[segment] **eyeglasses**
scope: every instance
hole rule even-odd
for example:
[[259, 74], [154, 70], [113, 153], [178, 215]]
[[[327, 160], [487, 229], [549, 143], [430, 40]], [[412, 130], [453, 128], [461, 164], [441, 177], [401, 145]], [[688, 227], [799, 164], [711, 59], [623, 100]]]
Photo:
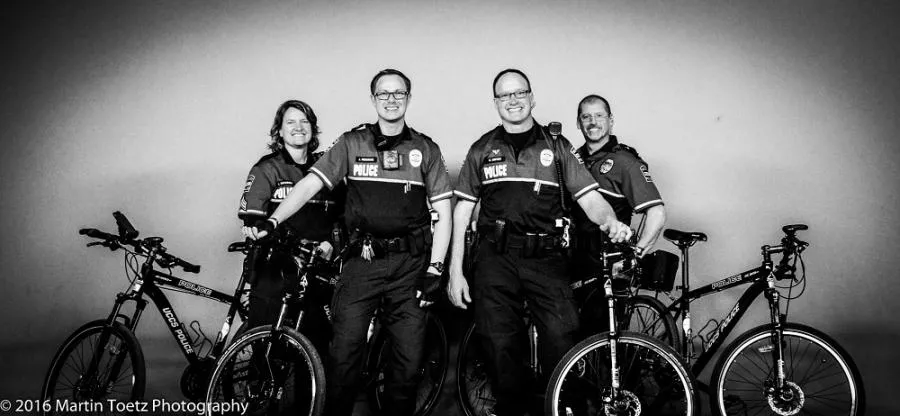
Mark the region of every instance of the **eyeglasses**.
[[375, 93], [374, 96], [379, 100], [388, 100], [389, 97], [393, 97], [396, 100], [405, 100], [409, 95], [408, 91], [399, 90], [401, 91], [388, 92], [384, 91]]
[[524, 99], [527, 95], [531, 93], [531, 89], [522, 90], [516, 91], [509, 93], [497, 95], [495, 93], [495, 97], [501, 101], [509, 101], [513, 96], [518, 99]]
[[581, 120], [585, 122], [590, 122], [594, 120], [597, 120], [610, 119], [611, 116], [604, 114], [599, 113], [591, 114], [585, 113], [580, 116]]

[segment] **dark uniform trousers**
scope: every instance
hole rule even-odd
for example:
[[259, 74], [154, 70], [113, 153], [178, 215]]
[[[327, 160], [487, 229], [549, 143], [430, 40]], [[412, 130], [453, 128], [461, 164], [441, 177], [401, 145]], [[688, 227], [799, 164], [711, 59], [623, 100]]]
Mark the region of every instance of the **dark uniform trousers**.
[[385, 383], [387, 403], [384, 408], [384, 416], [410, 416], [414, 414], [416, 402], [417, 376], [423, 357], [426, 321], [426, 311], [418, 306], [416, 280], [427, 271], [428, 255], [413, 256], [407, 252], [387, 252], [384, 257], [367, 261], [357, 256], [346, 260], [332, 303], [333, 319], [333, 336], [330, 359], [327, 372], [327, 400], [326, 413], [331, 416], [350, 416], [359, 390], [366, 348], [368, 330], [371, 318], [380, 306], [382, 310], [380, 315], [382, 330], [386, 330], [391, 347], [386, 367], [387, 371]]
[[[538, 257], [524, 257], [522, 248], [509, 246], [506, 253], [497, 253], [493, 243], [485, 239], [479, 245], [474, 274], [470, 284], [477, 335], [486, 354], [487, 365], [492, 365], [496, 379], [492, 379], [493, 390], [498, 403], [495, 413], [499, 416], [519, 416], [525, 412], [530, 403], [522, 397], [532, 398], [532, 390], [542, 396], [546, 380], [559, 360], [574, 345], [578, 329], [578, 316], [569, 280], [566, 258], [560, 250], [550, 251]], [[528, 366], [529, 350], [524, 304], [526, 300], [532, 321], [538, 332], [540, 366], [543, 372], [542, 380], [534, 380]]]

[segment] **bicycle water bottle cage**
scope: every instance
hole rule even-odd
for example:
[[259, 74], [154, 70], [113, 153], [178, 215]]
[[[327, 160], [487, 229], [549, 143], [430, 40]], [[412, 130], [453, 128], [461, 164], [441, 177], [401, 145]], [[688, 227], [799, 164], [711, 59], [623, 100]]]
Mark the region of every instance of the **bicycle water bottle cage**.
[[705, 233], [699, 232], [688, 232], [671, 229], [666, 229], [663, 233], [664, 238], [670, 241], [680, 248], [690, 247], [699, 241], [707, 241], [707, 237]]

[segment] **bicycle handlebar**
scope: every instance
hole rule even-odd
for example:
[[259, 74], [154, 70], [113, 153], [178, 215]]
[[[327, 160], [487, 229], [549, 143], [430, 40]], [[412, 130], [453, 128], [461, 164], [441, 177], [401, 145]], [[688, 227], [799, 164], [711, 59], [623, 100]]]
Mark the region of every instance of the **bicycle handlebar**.
[[102, 240], [102, 242], [97, 242], [89, 243], [88, 246], [98, 245], [102, 245], [109, 248], [114, 251], [124, 245], [132, 246], [139, 254], [148, 254], [155, 246], [155, 260], [160, 266], [165, 267], [177, 266], [181, 268], [186, 272], [195, 274], [199, 273], [201, 266], [189, 262], [176, 256], [166, 253], [166, 248], [161, 245], [163, 239], [158, 237], [152, 237], [141, 240], [136, 239], [139, 233], [121, 212], [117, 211], [113, 213], [119, 228], [119, 235], [112, 234], [91, 228], [80, 229], [78, 234]]

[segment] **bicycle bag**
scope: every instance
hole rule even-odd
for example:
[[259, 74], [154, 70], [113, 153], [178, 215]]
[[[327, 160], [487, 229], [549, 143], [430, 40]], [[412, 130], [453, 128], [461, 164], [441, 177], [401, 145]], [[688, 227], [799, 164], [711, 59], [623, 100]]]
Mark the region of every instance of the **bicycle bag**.
[[641, 260], [641, 273], [638, 286], [642, 289], [667, 292], [674, 288], [675, 276], [678, 268], [679, 260], [678, 256], [670, 252], [662, 250], [658, 250], [645, 256]]

